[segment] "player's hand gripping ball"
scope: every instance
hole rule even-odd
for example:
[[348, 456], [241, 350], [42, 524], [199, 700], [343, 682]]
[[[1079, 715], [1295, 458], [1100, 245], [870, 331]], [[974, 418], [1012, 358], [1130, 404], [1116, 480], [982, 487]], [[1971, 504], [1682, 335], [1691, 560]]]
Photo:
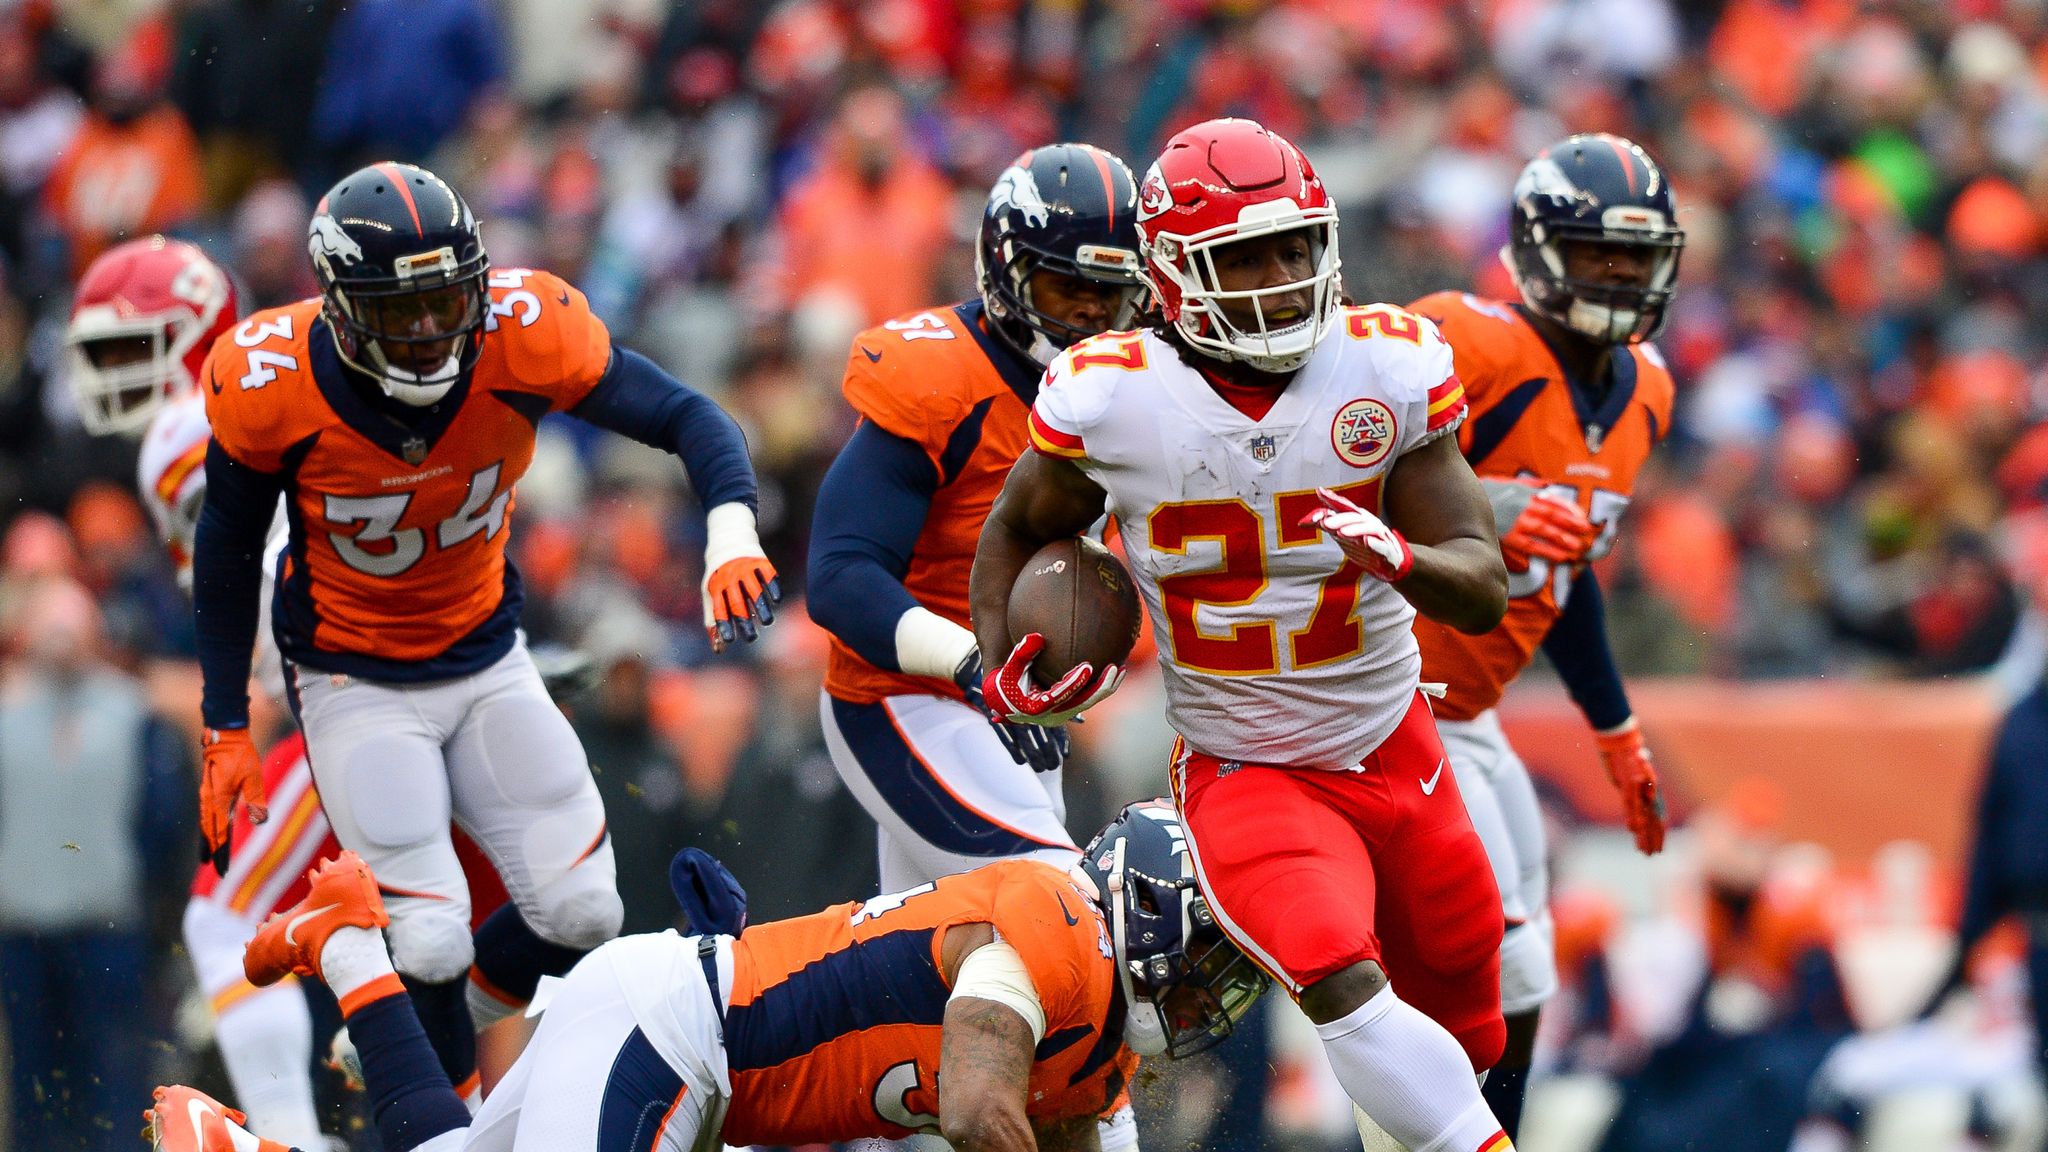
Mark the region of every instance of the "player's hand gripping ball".
[[1114, 555], [1095, 541], [1077, 537], [1050, 543], [1033, 555], [1013, 584], [1006, 614], [1011, 635], [1020, 638], [1002, 666], [989, 672], [984, 680], [984, 696], [992, 712], [1017, 723], [1061, 725], [1115, 692], [1143, 619], [1133, 578]]

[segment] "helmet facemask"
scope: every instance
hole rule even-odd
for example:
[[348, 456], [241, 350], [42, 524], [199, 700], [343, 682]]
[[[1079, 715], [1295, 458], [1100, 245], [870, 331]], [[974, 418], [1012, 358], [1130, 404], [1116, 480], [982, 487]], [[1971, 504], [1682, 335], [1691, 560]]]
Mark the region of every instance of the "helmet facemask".
[[[1527, 218], [1516, 221], [1518, 239], [1501, 254], [1529, 308], [1601, 345], [1626, 345], [1650, 339], [1661, 329], [1674, 290], [1685, 234], [1664, 221], [1661, 213], [1632, 206], [1615, 206], [1607, 209], [1600, 224], [1562, 225]], [[1646, 254], [1647, 272], [1638, 283], [1623, 283], [1570, 275], [1568, 244], [1588, 245], [1598, 249], [1627, 249]]]
[[196, 384], [185, 362], [206, 326], [192, 315], [171, 312], [148, 316], [121, 318], [83, 314], [74, 320], [67, 335], [69, 369], [74, 393], [78, 396], [81, 421], [89, 434], [141, 433], [164, 406], [194, 390]]
[[[1104, 331], [1129, 329], [1135, 324], [1144, 290], [1138, 278], [1138, 256], [1130, 249], [1099, 245], [1081, 244], [1073, 260], [1047, 253], [1019, 240], [1000, 245], [1008, 258], [1000, 269], [986, 269], [981, 246], [976, 251], [976, 273], [992, 328], [1009, 346], [1042, 366], [1049, 366], [1066, 347]], [[1092, 330], [1075, 326], [1036, 306], [1031, 280], [1034, 273], [1042, 270], [1117, 289], [1119, 296], [1103, 328]]]
[[326, 294], [326, 312], [342, 360], [377, 381], [387, 395], [413, 406], [433, 405], [445, 396], [475, 362], [481, 350], [481, 335], [489, 315], [485, 284], [488, 262], [480, 256], [463, 265], [450, 247], [397, 260], [397, 276], [374, 282], [331, 283]]
[[[1222, 933], [1192, 878], [1168, 880], [1143, 875], [1126, 867], [1124, 839], [1116, 842], [1106, 876], [1108, 908], [1120, 986], [1126, 1006], [1124, 1042], [1141, 1056], [1164, 1055], [1174, 1060], [1201, 1052], [1228, 1037], [1270, 982]], [[1146, 947], [1146, 940], [1177, 936], [1179, 947]], [[1144, 939], [1132, 940], [1133, 925]]]
[[[1220, 359], [1241, 361], [1260, 371], [1285, 374], [1301, 367], [1333, 327], [1342, 298], [1336, 212], [1330, 208], [1302, 208], [1291, 200], [1281, 199], [1246, 207], [1236, 223], [1185, 236], [1162, 234], [1155, 239], [1147, 272], [1170, 283], [1153, 287], [1162, 297], [1177, 296], [1179, 303], [1173, 321], [1182, 338], [1196, 348]], [[1307, 278], [1281, 285], [1245, 290], [1224, 290], [1218, 270], [1217, 255], [1237, 243], [1296, 230], [1307, 232], [1312, 273]], [[1276, 327], [1265, 318], [1269, 300], [1308, 289], [1311, 298], [1304, 316]], [[1249, 327], [1234, 322], [1223, 308], [1226, 302], [1249, 302], [1253, 313]]]

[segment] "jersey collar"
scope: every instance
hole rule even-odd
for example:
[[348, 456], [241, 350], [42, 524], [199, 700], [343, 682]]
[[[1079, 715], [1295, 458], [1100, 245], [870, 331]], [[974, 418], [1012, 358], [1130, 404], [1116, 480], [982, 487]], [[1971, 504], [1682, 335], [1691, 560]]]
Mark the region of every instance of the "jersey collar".
[[956, 305], [953, 311], [965, 329], [970, 333], [1003, 380], [1028, 408], [1035, 400], [1043, 369], [1033, 361], [1021, 356], [985, 329], [982, 322], [984, 306], [981, 300], [975, 299]]
[[1542, 327], [1530, 320], [1524, 305], [1516, 304], [1515, 308], [1525, 327], [1543, 344], [1557, 370], [1557, 377], [1565, 381], [1582, 432], [1588, 435], [1589, 445], [1597, 442], [1616, 425], [1628, 408], [1637, 385], [1637, 367], [1635, 355], [1630, 345], [1616, 346], [1607, 358], [1610, 377], [1608, 389], [1596, 407], [1591, 400], [1594, 390], [1588, 382], [1580, 380], [1565, 367], [1565, 360], [1546, 336]]
[[411, 467], [421, 463], [454, 421], [469, 390], [474, 371], [465, 372], [450, 392], [437, 405], [419, 411], [419, 419], [406, 423], [377, 409], [351, 386], [324, 317], [317, 317], [309, 329], [308, 342], [313, 376], [323, 398], [344, 424], [388, 454]]

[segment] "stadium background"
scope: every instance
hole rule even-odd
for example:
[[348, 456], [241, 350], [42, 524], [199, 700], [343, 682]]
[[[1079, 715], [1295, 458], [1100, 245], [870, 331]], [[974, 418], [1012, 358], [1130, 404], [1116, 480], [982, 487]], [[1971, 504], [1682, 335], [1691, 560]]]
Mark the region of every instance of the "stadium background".
[[[1342, 208], [1347, 286], [1356, 297], [1402, 302], [1443, 286], [1513, 297], [1499, 262], [1508, 189], [1525, 157], [1564, 132], [1610, 130], [1642, 142], [1671, 174], [1688, 236], [1679, 296], [1660, 344], [1679, 382], [1679, 413], [1603, 572], [1614, 640], [1685, 830], [1656, 862], [1632, 855], [1579, 718], [1539, 671], [1509, 696], [1509, 726], [1552, 800], [1567, 993], [1550, 1016], [1527, 1150], [1595, 1147], [1607, 1112], [1612, 1148], [1786, 1148], [1793, 1120], [1854, 1111], [1815, 1067], [1857, 1028], [1873, 1044], [1922, 1001], [1945, 963], [1977, 783], [1997, 715], [2039, 680], [2048, 645], [2048, 388], [2040, 317], [2048, 296], [2048, 8], [2037, 0], [1471, 0], [690, 0], [6, 0], [0, 7], [0, 623], [10, 676], [35, 671], [10, 592], [55, 573], [90, 589], [104, 617], [106, 658], [144, 680], [174, 725], [196, 725], [189, 611], [131, 493], [132, 445], [83, 436], [64, 388], [61, 334], [71, 277], [114, 238], [159, 229], [196, 240], [238, 276], [245, 311], [311, 294], [302, 236], [311, 196], [360, 161], [393, 157], [427, 163], [470, 198], [498, 266], [544, 266], [579, 284], [618, 337], [721, 401], [746, 427], [763, 484], [763, 539], [799, 596], [815, 484], [852, 425], [836, 386], [850, 334], [887, 315], [972, 294], [971, 235], [986, 188], [1009, 159], [1035, 142], [1087, 139], [1143, 168], [1173, 129], [1214, 114], [1252, 115], [1305, 146]], [[769, 918], [873, 891], [872, 832], [827, 762], [815, 719], [824, 637], [794, 609], [738, 656], [712, 657], [696, 624], [700, 520], [674, 462], [567, 421], [552, 425], [520, 496], [516, 542], [533, 638], [583, 648], [607, 674], [573, 709], [611, 810], [630, 931], [666, 926], [665, 858], [689, 842], [721, 852]], [[1339, 1149], [1357, 1137], [1286, 1012], [1154, 1092], [1147, 1147]], [[1982, 1094], [1922, 1093], [1906, 1060], [1851, 1124], [1875, 1147], [1937, 1148], [1967, 1121], [2027, 1148], [2029, 1043], [2010, 939], [1975, 967], [1979, 1007], [1914, 1040], [1998, 1055]], [[122, 931], [148, 944], [147, 1007], [103, 1031], [140, 1083], [208, 1075], [205, 1020], [174, 942], [193, 838], [190, 811], [165, 803], [140, 812], [138, 834], [160, 858]], [[1164, 787], [1156, 677], [1138, 677], [1079, 732], [1069, 811], [1084, 837], [1122, 801]], [[18, 940], [105, 928], [35, 919], [0, 890], [0, 965]], [[108, 1117], [105, 1148], [130, 1148], [132, 1117]]]

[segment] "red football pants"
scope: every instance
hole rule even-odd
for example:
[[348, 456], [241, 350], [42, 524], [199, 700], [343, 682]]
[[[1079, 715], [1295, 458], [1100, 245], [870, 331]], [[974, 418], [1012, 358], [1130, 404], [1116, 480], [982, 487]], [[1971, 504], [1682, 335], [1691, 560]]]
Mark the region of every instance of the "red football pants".
[[1478, 1071], [1493, 1066], [1506, 1038], [1499, 997], [1499, 950], [1504, 928], [1500, 898], [1485, 851], [1470, 821], [1426, 703], [1419, 692], [1399, 726], [1354, 771], [1326, 771], [1218, 760], [1177, 742], [1172, 780], [1201, 886], [1222, 927], [1237, 945], [1293, 995], [1362, 960], [1378, 961], [1397, 994], [1456, 1036]]

